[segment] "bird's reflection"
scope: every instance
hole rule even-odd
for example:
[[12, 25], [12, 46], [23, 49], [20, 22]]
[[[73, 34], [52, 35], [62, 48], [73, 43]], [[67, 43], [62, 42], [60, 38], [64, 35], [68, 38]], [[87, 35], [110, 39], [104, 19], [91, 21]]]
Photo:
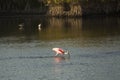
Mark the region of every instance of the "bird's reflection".
[[69, 62], [70, 57], [62, 56], [56, 56], [54, 57], [55, 65], [54, 69], [55, 75], [55, 76], [59, 76], [63, 71], [63, 65], [67, 65], [63, 63]]
[[55, 56], [54, 59], [56, 63], [59, 63], [65, 60], [65, 57], [61, 56], [63, 57], [59, 56]]
[[54, 59], [56, 63], [59, 63], [63, 61], [66, 61], [70, 59], [70, 57], [60, 56], [55, 56]]

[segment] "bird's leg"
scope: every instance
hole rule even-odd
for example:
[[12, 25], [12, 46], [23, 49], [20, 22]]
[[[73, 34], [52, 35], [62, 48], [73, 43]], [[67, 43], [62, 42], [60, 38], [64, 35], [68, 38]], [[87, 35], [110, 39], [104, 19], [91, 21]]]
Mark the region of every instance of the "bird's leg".
[[57, 52], [55, 56], [59, 55]]

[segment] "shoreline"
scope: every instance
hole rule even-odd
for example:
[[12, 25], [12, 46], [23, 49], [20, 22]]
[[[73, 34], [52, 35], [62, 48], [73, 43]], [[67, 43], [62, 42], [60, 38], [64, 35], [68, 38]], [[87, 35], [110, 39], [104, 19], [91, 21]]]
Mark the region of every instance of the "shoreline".
[[29, 2], [29, 0], [26, 3], [21, 1], [16, 1], [15, 4], [13, 0], [13, 2], [9, 1], [4, 1], [0, 3], [1, 4], [0, 9], [0, 16], [9, 16], [13, 15], [11, 16], [18, 15], [40, 15], [50, 17], [79, 17], [99, 15], [104, 15], [109, 16], [111, 15], [120, 16], [120, 1], [118, 0], [81, 0], [77, 1], [61, 2], [55, 2], [50, 0], [47, 2], [42, 1], [38, 2], [38, 1]]
[[0, 12], [0, 17], [20, 17], [24, 16], [28, 17], [32, 16], [30, 17], [37, 16], [41, 17], [54, 18], [80, 18], [93, 17], [120, 17], [120, 14], [118, 13], [104, 14], [87, 14], [80, 16], [68, 16], [64, 15], [60, 16], [53, 16], [39, 13], [28, 13], [30, 12], [19, 13], [13, 12], [15, 13], [9, 13], [11, 14], [3, 13], [5, 14], [1, 13]]

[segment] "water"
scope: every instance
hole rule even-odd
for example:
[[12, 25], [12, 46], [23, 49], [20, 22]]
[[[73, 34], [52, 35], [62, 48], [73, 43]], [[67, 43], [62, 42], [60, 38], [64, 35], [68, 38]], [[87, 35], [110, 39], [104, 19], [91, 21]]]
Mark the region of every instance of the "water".
[[[38, 16], [19, 16], [15, 17], [1, 17], [0, 20], [0, 80], [118, 80], [120, 77], [120, 49], [120, 18], [114, 17], [102, 17], [94, 18], [96, 17], [84, 18], [79, 18], [75, 19], [71, 18], [70, 19], [64, 18], [65, 19], [52, 18], [42, 18]], [[60, 47], [64, 49], [67, 49], [71, 54], [70, 58], [67, 55], [63, 57], [54, 57], [55, 54], [52, 50], [53, 47]], [[38, 30], [38, 24], [42, 23], [41, 30]], [[23, 24], [23, 29], [18, 29], [20, 28], [19, 24]]]

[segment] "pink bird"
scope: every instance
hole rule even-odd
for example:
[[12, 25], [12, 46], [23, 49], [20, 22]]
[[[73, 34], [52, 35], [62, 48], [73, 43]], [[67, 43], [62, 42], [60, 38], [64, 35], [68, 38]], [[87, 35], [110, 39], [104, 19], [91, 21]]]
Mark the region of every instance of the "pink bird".
[[68, 54], [69, 56], [69, 52], [67, 50], [66, 53], [63, 49], [59, 48], [53, 48], [52, 50], [56, 52], [56, 55], [54, 56], [61, 55]]

